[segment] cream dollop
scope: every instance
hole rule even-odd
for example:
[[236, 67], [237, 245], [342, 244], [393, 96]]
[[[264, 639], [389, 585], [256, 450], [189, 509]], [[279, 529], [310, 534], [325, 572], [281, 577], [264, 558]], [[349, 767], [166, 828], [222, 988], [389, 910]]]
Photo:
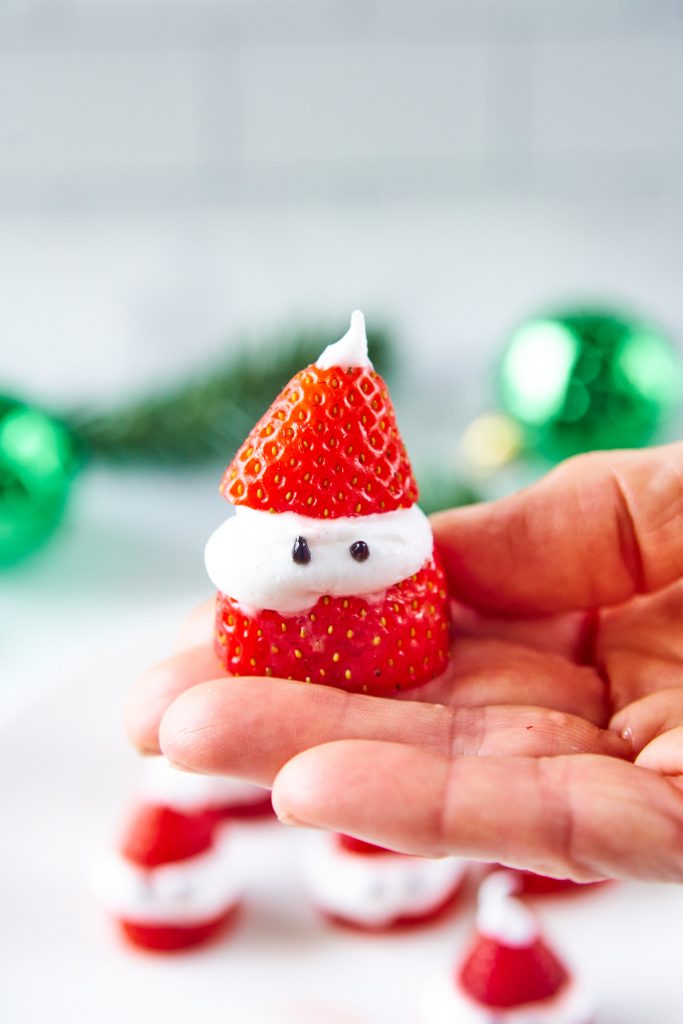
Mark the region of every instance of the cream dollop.
[[456, 858], [430, 859], [386, 853], [366, 856], [339, 848], [334, 834], [322, 833], [311, 837], [304, 864], [304, 883], [311, 898], [318, 908], [368, 926], [382, 927], [401, 917], [426, 913], [442, 904], [459, 886], [466, 869], [466, 861]]
[[357, 310], [352, 313], [349, 330], [339, 341], [326, 347], [317, 361], [316, 366], [320, 369], [329, 369], [335, 367], [347, 368], [352, 367], [365, 367], [372, 368], [372, 364], [369, 358], [364, 316], [361, 311]]
[[[288, 512], [275, 514], [242, 506], [212, 534], [206, 546], [205, 559], [208, 574], [217, 589], [237, 600], [247, 613], [269, 608], [283, 614], [296, 614], [310, 609], [321, 596], [360, 596], [381, 598], [388, 588], [420, 570], [432, 555], [433, 538], [429, 520], [415, 504], [411, 508], [363, 516], [321, 520]], [[292, 548], [297, 537], [305, 537], [312, 558], [305, 565], [292, 559]], [[357, 561], [350, 555], [350, 546], [361, 539], [369, 546], [369, 556], [363, 561]]]
[[496, 871], [487, 877], [479, 887], [476, 921], [478, 931], [508, 947], [523, 947], [531, 945], [539, 936], [539, 929], [535, 915], [514, 895], [517, 883], [514, 875], [506, 871]]
[[174, 768], [164, 756], [144, 759], [141, 791], [147, 801], [169, 807], [179, 811], [194, 811], [206, 808], [225, 808], [233, 806], [245, 806], [261, 802], [268, 791], [260, 787], [239, 779], [223, 776], [210, 776], [187, 772]]
[[242, 889], [242, 883], [237, 873], [229, 833], [219, 833], [214, 847], [206, 852], [187, 859], [147, 869], [134, 864], [118, 853], [106, 854], [94, 867], [91, 878], [91, 884], [99, 904], [113, 916], [142, 924], [154, 925], [191, 924], [207, 921], [228, 910], [237, 903]]

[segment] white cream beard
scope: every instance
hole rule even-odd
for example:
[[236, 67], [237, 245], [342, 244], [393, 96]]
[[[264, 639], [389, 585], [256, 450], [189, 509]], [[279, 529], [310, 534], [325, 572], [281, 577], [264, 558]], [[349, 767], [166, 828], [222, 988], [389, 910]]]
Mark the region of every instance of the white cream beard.
[[236, 876], [230, 836], [219, 833], [214, 847], [206, 852], [184, 860], [149, 868], [135, 865], [118, 853], [112, 853], [102, 859], [95, 867], [92, 878], [93, 889], [101, 905], [113, 916], [141, 924], [154, 925], [169, 925], [198, 924], [215, 918], [236, 904], [241, 893], [241, 882]]
[[179, 811], [195, 811], [204, 808], [225, 808], [233, 806], [243, 807], [262, 802], [269, 790], [238, 779], [222, 776], [209, 776], [185, 772], [174, 768], [165, 757], [153, 757], [144, 760], [141, 790], [146, 801], [169, 807]]
[[[264, 607], [290, 615], [307, 610], [326, 594], [335, 597], [361, 596], [381, 598], [389, 588], [419, 571], [431, 556], [433, 545], [431, 526], [424, 512], [416, 504], [412, 508], [363, 516], [346, 516], [336, 519], [316, 519], [291, 512], [276, 513], [257, 511], [241, 505], [212, 535], [206, 547], [206, 565], [209, 576], [216, 587], [253, 612]], [[300, 565], [291, 558], [296, 537], [304, 537], [312, 556], [307, 564]], [[354, 561], [348, 549], [356, 541], [366, 541], [371, 554], [365, 562]]]
[[550, 1000], [515, 1008], [486, 1007], [474, 1001], [449, 977], [440, 977], [434, 981], [425, 994], [420, 1020], [420, 1024], [472, 1024], [592, 1024], [594, 1017], [593, 1003], [586, 991], [571, 980], [566, 989]]
[[[206, 546], [205, 557], [207, 572], [218, 590], [232, 597], [252, 613], [262, 609], [271, 609], [283, 614], [296, 614], [311, 609], [322, 595], [381, 597], [388, 588], [419, 571], [432, 555], [433, 538], [429, 520], [416, 504], [410, 508], [384, 513], [332, 519], [318, 519], [289, 512], [271, 513], [239, 506], [235, 514], [214, 532]], [[312, 559], [305, 565], [292, 560], [292, 548], [298, 536], [305, 537]], [[359, 539], [367, 543], [370, 553], [365, 561], [354, 561], [348, 549]]]
[[308, 855], [304, 863], [305, 885], [314, 903], [321, 909], [369, 926], [382, 927], [403, 916], [418, 916], [436, 908], [455, 892], [466, 870], [466, 862], [457, 858], [430, 859], [390, 854], [356, 854], [339, 847], [335, 835], [323, 834], [310, 837]]

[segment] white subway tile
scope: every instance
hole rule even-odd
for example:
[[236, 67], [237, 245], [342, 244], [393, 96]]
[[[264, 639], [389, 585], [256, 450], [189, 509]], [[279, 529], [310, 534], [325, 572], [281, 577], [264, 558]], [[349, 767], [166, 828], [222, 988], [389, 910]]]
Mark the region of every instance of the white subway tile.
[[[479, 43], [415, 44], [401, 42], [388, 45], [350, 42], [315, 45], [253, 45], [245, 47], [238, 58], [241, 105], [240, 134], [245, 165], [252, 171], [270, 168], [327, 175], [372, 179], [376, 173], [400, 176], [413, 169], [460, 160], [480, 160], [489, 148], [488, 120], [490, 53], [488, 46]], [[220, 91], [221, 72], [218, 68], [215, 87]]]
[[642, 166], [659, 164], [670, 155], [683, 156], [683, 23], [680, 32], [668, 39], [659, 36], [595, 41], [581, 40], [539, 43], [535, 53], [532, 98], [536, 152], [543, 158], [580, 158], [588, 163], [611, 161], [617, 171], [623, 158], [632, 158]]
[[88, 178], [153, 172], [162, 177], [170, 170], [193, 169], [201, 159], [200, 94], [194, 54], [179, 52], [64, 51], [38, 51], [3, 53], [0, 58], [0, 175], [26, 176], [48, 182], [50, 178]]

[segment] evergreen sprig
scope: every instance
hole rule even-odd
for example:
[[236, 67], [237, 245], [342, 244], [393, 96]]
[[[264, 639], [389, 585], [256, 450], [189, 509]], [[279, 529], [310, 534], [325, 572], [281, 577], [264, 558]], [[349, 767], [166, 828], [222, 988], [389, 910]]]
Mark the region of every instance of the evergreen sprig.
[[[120, 462], [174, 465], [187, 465], [214, 458], [228, 460], [288, 380], [303, 367], [315, 361], [327, 340], [342, 336], [344, 327], [302, 330], [266, 344], [255, 346], [243, 345], [233, 350], [219, 366], [158, 394], [137, 399], [104, 413], [86, 410], [77, 410], [61, 418], [83, 446], [86, 456]], [[391, 363], [391, 349], [388, 331], [384, 327], [368, 330], [370, 356], [379, 373], [385, 374]]]

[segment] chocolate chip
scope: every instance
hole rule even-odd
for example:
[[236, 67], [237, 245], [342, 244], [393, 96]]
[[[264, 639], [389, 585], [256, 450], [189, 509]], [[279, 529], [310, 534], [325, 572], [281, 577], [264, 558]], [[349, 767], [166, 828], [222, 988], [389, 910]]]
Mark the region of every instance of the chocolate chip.
[[292, 549], [292, 558], [295, 563], [305, 565], [311, 561], [311, 553], [306, 540], [303, 536], [297, 536]]
[[364, 562], [370, 556], [370, 550], [368, 544], [364, 541], [360, 540], [355, 542], [351, 545], [349, 550], [352, 557], [359, 562]]

